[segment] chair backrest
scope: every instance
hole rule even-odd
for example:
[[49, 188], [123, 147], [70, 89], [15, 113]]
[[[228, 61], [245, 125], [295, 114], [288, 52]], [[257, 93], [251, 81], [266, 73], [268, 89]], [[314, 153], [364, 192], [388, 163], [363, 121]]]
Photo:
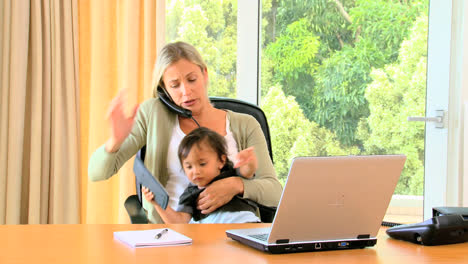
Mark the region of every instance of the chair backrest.
[[[267, 144], [268, 150], [273, 163], [273, 156], [271, 143], [271, 139], [267, 119], [262, 109], [258, 106], [241, 100], [229, 98], [221, 97], [210, 97], [211, 102], [215, 108], [229, 110], [240, 113], [248, 114], [254, 117], [259, 123], [264, 134]], [[146, 146], [144, 146], [138, 151], [137, 155], [140, 159], [144, 161], [145, 157], [146, 150]], [[140, 187], [138, 189], [139, 183], [136, 179], [137, 192], [140, 202], [142, 198]]]
[[210, 97], [210, 101], [211, 101], [215, 108], [229, 110], [240, 113], [248, 114], [254, 117], [259, 123], [264, 134], [267, 144], [268, 150], [273, 163], [273, 156], [271, 143], [271, 139], [267, 119], [263, 111], [259, 106], [243, 101], [236, 99], [227, 98], [221, 97]]

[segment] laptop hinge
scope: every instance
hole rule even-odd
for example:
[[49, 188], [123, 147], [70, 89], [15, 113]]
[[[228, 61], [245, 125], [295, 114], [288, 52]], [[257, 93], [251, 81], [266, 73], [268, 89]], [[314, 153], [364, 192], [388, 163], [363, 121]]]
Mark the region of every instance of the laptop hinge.
[[361, 239], [370, 238], [370, 235], [368, 234], [361, 234], [357, 236], [357, 239]]
[[278, 239], [277, 241], [276, 239], [276, 244], [282, 244], [289, 243], [289, 239]]

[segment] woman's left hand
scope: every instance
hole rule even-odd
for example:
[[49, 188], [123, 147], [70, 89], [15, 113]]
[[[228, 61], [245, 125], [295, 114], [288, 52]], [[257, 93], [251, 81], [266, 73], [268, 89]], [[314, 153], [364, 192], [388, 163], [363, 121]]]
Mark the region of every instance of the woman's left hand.
[[236, 195], [240, 194], [242, 195], [244, 190], [244, 186], [241, 178], [237, 177], [231, 177], [223, 179], [214, 182], [209, 185], [205, 189], [199, 196], [197, 205], [197, 209], [201, 210], [201, 214], [208, 214], [214, 211], [227, 203]]

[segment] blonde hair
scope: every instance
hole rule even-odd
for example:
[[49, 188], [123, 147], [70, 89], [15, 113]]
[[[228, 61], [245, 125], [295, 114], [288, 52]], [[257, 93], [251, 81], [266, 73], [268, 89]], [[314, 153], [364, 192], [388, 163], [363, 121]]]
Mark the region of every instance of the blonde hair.
[[155, 64], [153, 72], [153, 79], [152, 83], [153, 93], [153, 97], [158, 97], [157, 92], [158, 84], [165, 88], [164, 84], [162, 80], [163, 75], [167, 68], [174, 63], [182, 59], [185, 59], [199, 66], [203, 73], [207, 68], [207, 67], [201, 56], [195, 47], [185, 42], [178, 42], [170, 43], [165, 45], [160, 51]]

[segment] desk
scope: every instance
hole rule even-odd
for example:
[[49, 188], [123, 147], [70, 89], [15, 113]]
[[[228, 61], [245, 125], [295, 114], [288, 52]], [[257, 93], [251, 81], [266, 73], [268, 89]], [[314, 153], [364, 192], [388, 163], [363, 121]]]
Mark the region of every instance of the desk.
[[[371, 248], [336, 251], [330, 251], [274, 255], [261, 252], [243, 245], [226, 237], [225, 229], [267, 226], [267, 224], [182, 224], [178, 225], [7, 225], [0, 226], [0, 264], [19, 263], [65, 263], [69, 264], [80, 263], [110, 263], [114, 264], [125, 263], [136, 263], [140, 264], [151, 263], [233, 263], [237, 264], [258, 263], [393, 263], [401, 264], [406, 263], [467, 263], [468, 243], [440, 246], [420, 246], [405, 242], [391, 239], [385, 233], [385, 228], [381, 229], [378, 235], [377, 245]], [[118, 241], [113, 239], [113, 231], [137, 230], [161, 228], [164, 226], [169, 227], [192, 238], [194, 245], [157, 248], [143, 248], [133, 249]]]

